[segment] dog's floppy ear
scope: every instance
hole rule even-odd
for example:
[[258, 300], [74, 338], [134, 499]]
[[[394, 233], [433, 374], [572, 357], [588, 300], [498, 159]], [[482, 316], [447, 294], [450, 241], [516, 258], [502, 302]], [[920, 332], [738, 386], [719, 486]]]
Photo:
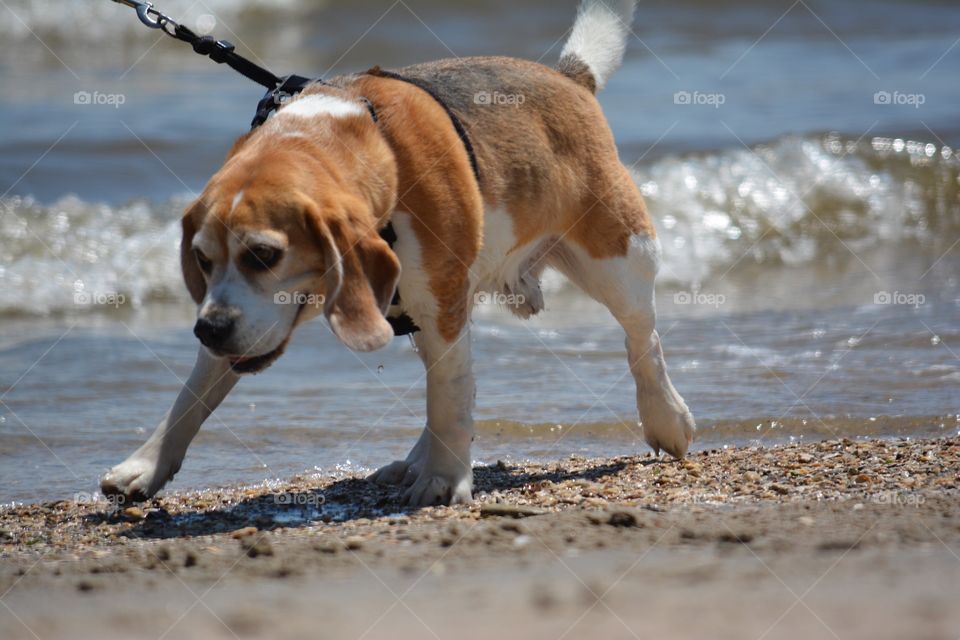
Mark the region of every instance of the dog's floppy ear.
[[192, 242], [197, 229], [197, 219], [201, 214], [202, 210], [200, 201], [198, 200], [188, 207], [182, 218], [182, 237], [180, 254], [183, 276], [188, 290], [192, 298], [197, 304], [201, 303], [206, 293], [206, 281], [200, 269], [193, 251]]
[[358, 230], [346, 219], [334, 218], [323, 220], [312, 204], [307, 211], [307, 223], [324, 257], [325, 291], [324, 313], [334, 334], [349, 348], [359, 351], [371, 351], [385, 346], [393, 337], [393, 329], [385, 318], [400, 276], [400, 264], [398, 258], [374, 229]]

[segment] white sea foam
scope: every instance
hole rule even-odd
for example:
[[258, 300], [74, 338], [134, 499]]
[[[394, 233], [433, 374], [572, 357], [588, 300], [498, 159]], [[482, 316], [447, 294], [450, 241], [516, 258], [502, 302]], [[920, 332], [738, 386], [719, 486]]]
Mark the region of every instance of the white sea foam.
[[56, 312], [81, 312], [141, 306], [149, 301], [186, 299], [179, 266], [180, 212], [185, 201], [172, 201], [159, 206], [140, 201], [118, 206], [84, 202], [74, 197], [66, 197], [48, 206], [40, 205], [30, 199], [11, 198], [4, 201], [0, 218], [0, 314], [44, 315]]
[[[784, 138], [751, 151], [744, 149], [661, 159], [634, 172], [656, 222], [665, 254], [660, 281], [669, 285], [695, 288], [702, 282], [733, 267], [759, 263], [797, 267], [881, 245], [955, 234], [960, 225], [955, 189], [960, 171], [951, 151], [921, 143], [878, 138], [856, 144], [829, 136], [822, 138]], [[139, 306], [151, 301], [187, 300], [179, 269], [179, 217], [186, 200], [178, 199], [156, 204], [139, 201], [119, 206], [85, 202], [69, 196], [51, 205], [42, 205], [28, 198], [6, 198], [0, 218], [0, 314], [39, 314], [112, 309], [122, 295], [122, 306]], [[560, 276], [547, 273], [543, 288], [553, 292], [565, 286]]]

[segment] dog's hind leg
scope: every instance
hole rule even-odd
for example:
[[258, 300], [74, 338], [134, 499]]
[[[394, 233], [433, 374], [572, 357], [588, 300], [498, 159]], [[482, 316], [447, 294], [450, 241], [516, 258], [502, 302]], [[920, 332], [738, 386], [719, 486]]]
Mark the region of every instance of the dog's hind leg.
[[235, 385], [239, 377], [231, 368], [227, 359], [214, 358], [201, 346], [193, 371], [180, 392], [173, 406], [147, 441], [123, 462], [110, 470], [101, 480], [101, 491], [108, 496], [115, 496], [124, 501], [143, 501], [153, 496], [179, 469], [188, 447], [202, 424]]
[[694, 420], [684, 401], [669, 379], [655, 323], [654, 281], [659, 266], [660, 250], [656, 239], [645, 233], [630, 236], [625, 256], [594, 258], [574, 241], [567, 241], [553, 254], [551, 262], [586, 293], [606, 306], [626, 332], [626, 347], [630, 369], [636, 384], [638, 410], [646, 442], [658, 452], [662, 449], [676, 457], [684, 456], [695, 433]]

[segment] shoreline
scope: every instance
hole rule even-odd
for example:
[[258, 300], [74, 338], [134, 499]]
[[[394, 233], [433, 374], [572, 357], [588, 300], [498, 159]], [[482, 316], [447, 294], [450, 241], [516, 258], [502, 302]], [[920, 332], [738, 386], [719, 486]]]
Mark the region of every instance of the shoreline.
[[[768, 637], [855, 636], [957, 637], [960, 618], [952, 599], [960, 579], [960, 437], [925, 440], [850, 440], [704, 451], [675, 462], [640, 456], [601, 459], [569, 458], [551, 462], [475, 467], [475, 502], [468, 506], [400, 509], [399, 489], [378, 487], [355, 477], [300, 476], [274, 486], [238, 487], [165, 495], [149, 504], [106, 512], [104, 503], [55, 502], [0, 509], [0, 595], [0, 624], [16, 637], [157, 637], [173, 624], [172, 637], [296, 637], [312, 629], [317, 611], [324, 611], [324, 630], [333, 637], [430, 637], [424, 624], [438, 636], [487, 637], [557, 638], [567, 627], [572, 638], [597, 629], [615, 637], [684, 631], [718, 637], [758, 637], [772, 624]], [[682, 613], [690, 599], [696, 599], [695, 612]]]

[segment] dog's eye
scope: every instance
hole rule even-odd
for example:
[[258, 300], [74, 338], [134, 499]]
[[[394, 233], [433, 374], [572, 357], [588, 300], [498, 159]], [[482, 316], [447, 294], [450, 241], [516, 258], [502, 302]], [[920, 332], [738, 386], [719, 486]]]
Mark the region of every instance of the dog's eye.
[[198, 265], [202, 272], [206, 274], [210, 273], [212, 269], [212, 262], [203, 252], [198, 249], [194, 249], [194, 254]]
[[279, 260], [282, 254], [282, 250], [268, 245], [257, 245], [249, 248], [244, 258], [246, 266], [254, 270], [267, 270], [274, 266]]

